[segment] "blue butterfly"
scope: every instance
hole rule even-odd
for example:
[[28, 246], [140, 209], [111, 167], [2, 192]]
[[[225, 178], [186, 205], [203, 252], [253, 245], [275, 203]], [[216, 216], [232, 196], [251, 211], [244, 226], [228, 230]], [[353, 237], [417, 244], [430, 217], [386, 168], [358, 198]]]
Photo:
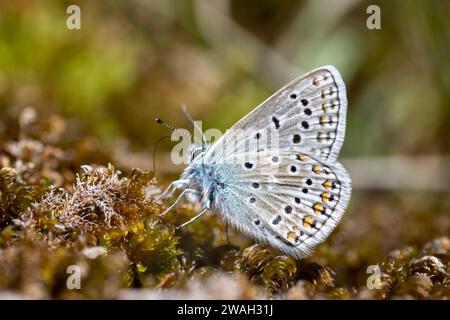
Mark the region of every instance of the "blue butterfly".
[[351, 193], [351, 182], [349, 174], [337, 160], [345, 136], [347, 101], [345, 85], [339, 72], [332, 66], [324, 66], [299, 77], [282, 88], [239, 121], [212, 145], [204, 143], [193, 147], [191, 161], [178, 180], [173, 182], [160, 198], [168, 198], [177, 189], [183, 190], [177, 200], [166, 212], [172, 209], [184, 197], [193, 202], [199, 202], [203, 209], [183, 226], [193, 221], [210, 209], [243, 233], [260, 242], [267, 243], [298, 259], [311, 254], [314, 248], [325, 240], [340, 221], [348, 204]]

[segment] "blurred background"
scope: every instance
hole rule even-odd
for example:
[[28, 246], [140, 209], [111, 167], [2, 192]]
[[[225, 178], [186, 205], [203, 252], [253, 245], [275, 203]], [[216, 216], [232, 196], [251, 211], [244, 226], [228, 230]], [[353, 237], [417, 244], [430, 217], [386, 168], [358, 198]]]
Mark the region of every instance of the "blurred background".
[[[225, 130], [287, 82], [307, 71], [330, 63], [340, 69], [347, 87], [349, 103], [346, 138], [340, 158], [350, 172], [354, 183], [354, 192], [348, 212], [327, 248], [344, 255], [355, 264], [373, 261], [399, 245], [423, 243], [450, 232], [450, 160], [450, 2], [437, 0], [425, 1], [293, 0], [239, 1], [235, 0], [197, 1], [134, 0], [124, 1], [49, 1], [2, 0], [0, 7], [0, 138], [7, 139], [11, 130], [9, 121], [27, 109], [46, 119], [56, 115], [64, 119], [68, 139], [76, 139], [79, 132], [96, 140], [98, 149], [112, 150], [114, 163], [121, 167], [153, 168], [152, 153], [155, 142], [169, 132], [152, 120], [157, 116], [176, 126], [192, 129], [179, 108], [185, 104], [195, 119], [203, 121], [203, 127]], [[166, 159], [173, 142], [166, 141], [159, 146], [156, 159], [158, 180], [164, 185], [181, 171], [183, 167], [175, 167]], [[81, 8], [81, 30], [70, 30], [66, 27], [67, 7], [75, 3]], [[381, 30], [369, 30], [366, 26], [367, 6], [377, 4], [381, 10]]]

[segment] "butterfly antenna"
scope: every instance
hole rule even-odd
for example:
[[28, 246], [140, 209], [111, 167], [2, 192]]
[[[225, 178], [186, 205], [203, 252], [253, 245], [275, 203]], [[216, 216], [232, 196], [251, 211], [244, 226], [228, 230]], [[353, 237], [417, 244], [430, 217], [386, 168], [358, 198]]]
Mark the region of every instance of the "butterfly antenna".
[[162, 120], [158, 117], [156, 117], [155, 120], [155, 122], [164, 126], [172, 131], [175, 131], [176, 129], [175, 127], [169, 124]]
[[163, 140], [167, 138], [169, 138], [169, 136], [164, 136], [157, 140], [158, 141], [154, 144], [153, 153], [153, 172], [156, 177], [156, 152], [158, 144]]
[[[156, 152], [158, 144], [163, 140], [167, 138], [171, 138], [169, 136], [165, 136], [159, 139], [158, 139], [154, 146], [153, 151], [153, 170], [155, 177], [156, 175]], [[176, 129], [175, 127], [167, 123], [158, 117], [156, 117], [155, 120], [156, 123], [160, 124], [169, 129], [172, 131], [175, 131]]]
[[186, 106], [184, 105], [182, 105], [182, 110], [185, 115], [192, 124], [194, 127], [196, 129], [201, 133], [202, 137], [202, 141], [205, 146], [206, 144], [206, 139], [202, 130], [195, 122], [193, 118], [189, 112], [188, 111]]

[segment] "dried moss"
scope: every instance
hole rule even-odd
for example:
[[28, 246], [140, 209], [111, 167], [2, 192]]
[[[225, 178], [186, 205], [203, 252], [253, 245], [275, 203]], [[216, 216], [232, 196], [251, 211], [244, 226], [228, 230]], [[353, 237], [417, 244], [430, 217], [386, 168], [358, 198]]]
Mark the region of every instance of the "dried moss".
[[4, 167], [0, 169], [0, 228], [9, 225], [11, 221], [19, 216], [21, 212], [23, 212], [34, 202], [39, 200], [42, 196], [43, 188], [38, 186], [28, 185], [22, 179], [19, 173], [14, 168], [8, 167]]

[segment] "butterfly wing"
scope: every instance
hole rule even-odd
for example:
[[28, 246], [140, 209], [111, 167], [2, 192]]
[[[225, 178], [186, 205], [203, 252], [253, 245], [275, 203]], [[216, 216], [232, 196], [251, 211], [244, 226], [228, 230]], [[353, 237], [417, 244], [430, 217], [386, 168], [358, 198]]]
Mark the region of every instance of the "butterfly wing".
[[[291, 255], [300, 258], [311, 253], [314, 247], [325, 240], [339, 222], [348, 204], [351, 192], [351, 184], [350, 179], [346, 171], [339, 163], [329, 163], [320, 159], [316, 159], [304, 153], [293, 153], [286, 149], [275, 156], [270, 153], [263, 153], [257, 162], [250, 159], [242, 165], [219, 165], [218, 169], [222, 178], [222, 187], [215, 196], [214, 207], [232, 224], [238, 229], [259, 241], [268, 243]], [[252, 164], [251, 168], [248, 163]]]
[[[223, 159], [243, 150], [243, 143], [249, 143], [248, 139], [257, 140], [260, 150], [271, 145], [265, 137], [271, 131], [276, 131], [279, 136], [280, 147], [293, 146], [297, 151], [299, 147], [305, 152], [327, 161], [332, 162], [336, 161], [344, 139], [345, 133], [347, 102], [345, 85], [340, 74], [334, 66], [324, 66], [301, 76], [282, 88], [234, 125], [231, 129], [214, 144], [206, 156], [206, 160], [217, 158]], [[251, 130], [251, 136], [245, 139], [237, 138], [238, 141], [233, 148], [222, 150], [225, 138], [232, 139], [232, 135], [241, 134], [240, 130]]]
[[213, 197], [213, 208], [220, 213], [232, 224], [245, 233], [260, 241], [268, 243], [296, 257], [302, 257], [309, 254], [315, 246], [325, 240], [340, 220], [347, 206], [351, 192], [351, 184], [349, 176], [345, 170], [336, 160], [344, 139], [347, 103], [345, 86], [339, 72], [332, 66], [325, 66], [310, 72], [296, 79], [281, 89], [238, 122], [197, 160], [215, 168], [218, 187]]

